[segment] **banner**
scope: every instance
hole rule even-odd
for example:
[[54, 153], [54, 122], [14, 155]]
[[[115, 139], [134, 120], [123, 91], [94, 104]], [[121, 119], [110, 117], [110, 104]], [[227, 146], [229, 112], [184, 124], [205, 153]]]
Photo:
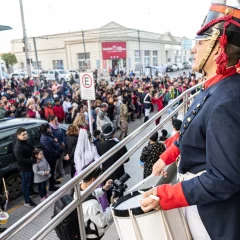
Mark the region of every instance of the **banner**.
[[126, 42], [102, 42], [102, 50], [103, 60], [112, 59], [119, 59], [126, 58]]

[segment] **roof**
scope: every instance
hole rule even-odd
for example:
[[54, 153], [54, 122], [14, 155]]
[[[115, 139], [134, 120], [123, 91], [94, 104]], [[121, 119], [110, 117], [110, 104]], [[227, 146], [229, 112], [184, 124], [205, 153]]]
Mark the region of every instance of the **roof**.
[[0, 25], [0, 31], [10, 30], [13, 29], [9, 26]]

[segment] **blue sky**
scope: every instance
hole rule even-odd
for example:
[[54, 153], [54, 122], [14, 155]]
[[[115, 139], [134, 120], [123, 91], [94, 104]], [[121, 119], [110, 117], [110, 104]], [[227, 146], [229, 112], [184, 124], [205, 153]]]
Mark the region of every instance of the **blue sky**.
[[[146, 1], [128, 0], [115, 1], [109, 0], [47, 0], [23, 0], [25, 15], [25, 20], [28, 36], [37, 36], [71, 31], [75, 31], [83, 29], [98, 28], [112, 21], [114, 21], [126, 27], [155, 32], [162, 33], [169, 31], [176, 36], [182, 36], [193, 37], [199, 29], [202, 22], [209, 9], [211, 0], [150, 0]], [[0, 32], [0, 53], [11, 51], [10, 44], [10, 40], [18, 38], [22, 38], [22, 29], [19, 2], [19, 0], [5, 0], [3, 5], [3, 0], [0, 1], [1, 6], [0, 25], [9, 25], [14, 29], [10, 31]], [[230, 4], [236, 5], [236, 0], [229, 0]]]

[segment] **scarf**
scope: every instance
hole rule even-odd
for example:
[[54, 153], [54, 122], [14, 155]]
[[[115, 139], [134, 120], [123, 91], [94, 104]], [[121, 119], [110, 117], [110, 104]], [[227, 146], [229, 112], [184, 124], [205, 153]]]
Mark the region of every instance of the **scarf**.
[[60, 125], [59, 127], [59, 123], [55, 124], [49, 123], [49, 124], [52, 128], [56, 130], [57, 129], [59, 129]]

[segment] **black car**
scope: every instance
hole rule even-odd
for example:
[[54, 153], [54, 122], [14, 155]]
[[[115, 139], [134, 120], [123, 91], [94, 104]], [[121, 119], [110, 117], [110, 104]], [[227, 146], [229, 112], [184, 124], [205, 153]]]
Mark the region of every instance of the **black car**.
[[[34, 147], [40, 147], [40, 125], [47, 122], [43, 120], [24, 118], [18, 118], [12, 120], [4, 121], [0, 122], [0, 191], [3, 192], [2, 178], [4, 178], [6, 183], [7, 190], [9, 193], [9, 198], [14, 199], [21, 195], [21, 179], [20, 174], [17, 167], [17, 163], [12, 154], [12, 144], [15, 137], [16, 139], [16, 132], [19, 127], [23, 127], [27, 130], [29, 137], [30, 141]], [[64, 124], [60, 124], [61, 129], [65, 132], [67, 129], [68, 125]]]
[[178, 70], [178, 66], [177, 68], [176, 64], [171, 65], [167, 66], [166, 71], [167, 72], [173, 72]]

